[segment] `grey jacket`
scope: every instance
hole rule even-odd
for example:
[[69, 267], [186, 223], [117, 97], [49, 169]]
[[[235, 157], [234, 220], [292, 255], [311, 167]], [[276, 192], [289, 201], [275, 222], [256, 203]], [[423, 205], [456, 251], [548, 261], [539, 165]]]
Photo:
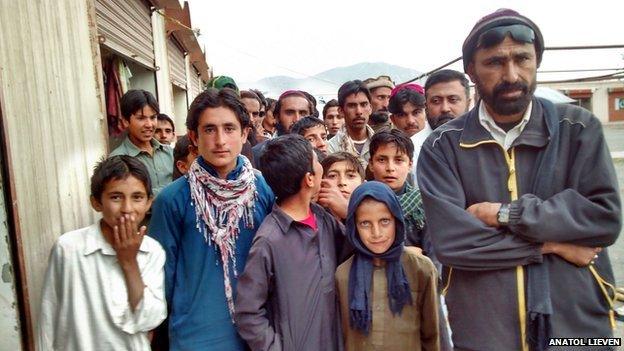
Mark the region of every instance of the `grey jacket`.
[[[593, 247], [608, 247], [616, 241], [621, 227], [621, 207], [617, 182], [613, 165], [598, 119], [586, 110], [570, 105], [556, 105], [559, 124], [559, 137], [553, 141], [546, 125], [542, 103], [534, 98], [530, 120], [508, 154], [479, 123], [477, 108], [437, 129], [424, 143], [419, 160], [418, 177], [427, 219], [427, 229], [437, 256], [445, 267], [444, 290], [455, 347], [464, 350], [521, 350], [526, 327], [526, 265], [534, 263], [548, 265], [553, 306], [552, 337], [612, 337], [610, 300], [614, 292], [586, 267], [576, 267], [558, 256], [541, 254], [542, 243], [549, 241], [566, 242]], [[529, 193], [535, 177], [536, 165], [549, 142], [559, 143], [555, 176], [551, 180], [553, 197], [541, 199]], [[486, 202], [510, 203], [510, 222], [507, 228], [490, 228], [465, 210], [471, 204]], [[600, 278], [609, 283], [615, 281], [606, 248], [600, 254], [593, 268]]]

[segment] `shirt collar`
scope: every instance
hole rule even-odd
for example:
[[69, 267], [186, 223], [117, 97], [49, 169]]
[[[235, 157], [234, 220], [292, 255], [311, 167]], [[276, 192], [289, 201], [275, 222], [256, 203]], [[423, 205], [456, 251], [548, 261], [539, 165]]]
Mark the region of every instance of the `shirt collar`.
[[[85, 237], [84, 252], [85, 256], [89, 255], [101, 249], [102, 254], [115, 256], [116, 252], [108, 242], [107, 242], [101, 229], [100, 221], [97, 221], [97, 223], [93, 224], [87, 232]], [[140, 247], [139, 246], [139, 251], [145, 252], [149, 252], [147, 245], [145, 240], [143, 240]]]
[[[271, 215], [275, 218], [276, 222], [282, 233], [287, 233], [293, 223], [299, 223], [295, 221], [286, 213], [275, 203], [273, 206]], [[317, 218], [317, 222], [321, 217], [322, 211], [326, 211], [321, 207], [315, 203], [311, 203], [310, 208], [311, 212], [315, 214]], [[318, 221], [316, 225], [318, 226]]]
[[501, 128], [497, 125], [493, 118], [489, 113], [482, 100], [479, 105], [479, 120], [483, 127], [492, 133], [493, 132], [502, 133], [503, 135], [508, 133], [514, 130], [519, 130], [519, 134], [521, 132], [529, 121], [531, 114], [533, 102], [531, 101], [528, 106], [525, 112], [521, 121], [508, 132], [506, 132]]
[[[126, 149], [128, 155], [134, 157], [145, 151], [144, 151], [140, 149], [130, 140], [129, 135], [127, 135], [123, 142], [123, 144]], [[154, 138], [150, 139], [150, 143], [155, 152], [158, 150], [162, 150], [165, 146], [159, 142]]]

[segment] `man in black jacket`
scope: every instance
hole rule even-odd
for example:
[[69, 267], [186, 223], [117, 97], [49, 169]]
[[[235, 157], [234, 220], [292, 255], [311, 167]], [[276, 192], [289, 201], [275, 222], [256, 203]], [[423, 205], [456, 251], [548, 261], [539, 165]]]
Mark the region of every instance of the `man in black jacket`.
[[479, 20], [462, 45], [464, 69], [475, 84], [482, 99], [472, 110], [436, 129], [423, 146], [419, 160], [418, 179], [423, 198], [428, 230], [437, 256], [444, 266], [444, 287], [455, 348], [461, 350], [544, 350], [556, 342], [553, 338], [611, 338], [615, 325], [613, 310], [613, 273], [606, 248], [615, 242], [621, 228], [621, 207], [616, 176], [599, 120], [588, 111], [572, 105], [556, 105], [533, 96], [536, 83], [536, 71], [541, 61], [544, 45], [540, 30], [531, 20], [510, 9], [501, 9]]

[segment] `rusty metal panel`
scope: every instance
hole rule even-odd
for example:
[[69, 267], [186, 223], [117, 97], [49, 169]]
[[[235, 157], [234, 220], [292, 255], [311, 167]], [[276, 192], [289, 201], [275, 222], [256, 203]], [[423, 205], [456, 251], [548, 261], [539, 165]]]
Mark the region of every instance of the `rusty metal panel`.
[[151, 20], [151, 11], [149, 6], [140, 0], [95, 0], [97, 19], [97, 26], [98, 34], [103, 37], [103, 45], [120, 54], [134, 60], [148, 68], [154, 69], [154, 49]]
[[170, 38], [167, 42], [167, 53], [169, 65], [171, 83], [180, 88], [185, 90], [187, 89], [186, 78], [185, 56], [182, 50], [173, 38]]
[[24, 300], [28, 307], [26, 328], [31, 329], [35, 325], [39, 312], [42, 284], [50, 249], [60, 234], [88, 225], [96, 220], [96, 215], [89, 205], [89, 184], [93, 166], [106, 152], [106, 124], [101, 90], [100, 62], [95, 25], [94, 0], [42, 0], [38, 1], [0, 1], [0, 98], [3, 103], [2, 115], [6, 138], [0, 142], [7, 143], [13, 184], [12, 205], [17, 211], [16, 219], [25, 274], [24, 290], [28, 292]]

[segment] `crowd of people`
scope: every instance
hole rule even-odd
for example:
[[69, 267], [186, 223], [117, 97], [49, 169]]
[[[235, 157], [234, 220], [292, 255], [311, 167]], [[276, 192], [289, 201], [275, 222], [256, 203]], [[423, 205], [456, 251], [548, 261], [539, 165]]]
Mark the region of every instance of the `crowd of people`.
[[177, 127], [169, 116], [160, 113], [156, 98], [144, 90], [130, 90], [120, 99], [127, 136], [95, 169], [91, 181], [91, 206], [103, 216], [98, 223], [62, 235], [52, 249], [45, 281], [36, 341], [40, 350], [263, 350], [547, 350], [556, 338], [605, 338], [613, 336], [615, 287], [607, 247], [615, 243], [621, 227], [619, 188], [599, 120], [588, 111], [573, 105], [557, 105], [533, 95], [545, 43], [537, 24], [513, 10], [501, 9], [478, 20], [462, 46], [464, 69], [479, 95], [472, 109], [469, 82], [464, 73], [446, 69], [429, 74], [424, 87], [413, 83], [397, 85], [387, 76], [345, 82], [319, 112], [314, 96], [301, 90], [286, 90], [274, 101], [257, 90], [240, 90], [232, 78], [219, 75], [192, 102], [186, 120], [186, 135], [176, 137]]

